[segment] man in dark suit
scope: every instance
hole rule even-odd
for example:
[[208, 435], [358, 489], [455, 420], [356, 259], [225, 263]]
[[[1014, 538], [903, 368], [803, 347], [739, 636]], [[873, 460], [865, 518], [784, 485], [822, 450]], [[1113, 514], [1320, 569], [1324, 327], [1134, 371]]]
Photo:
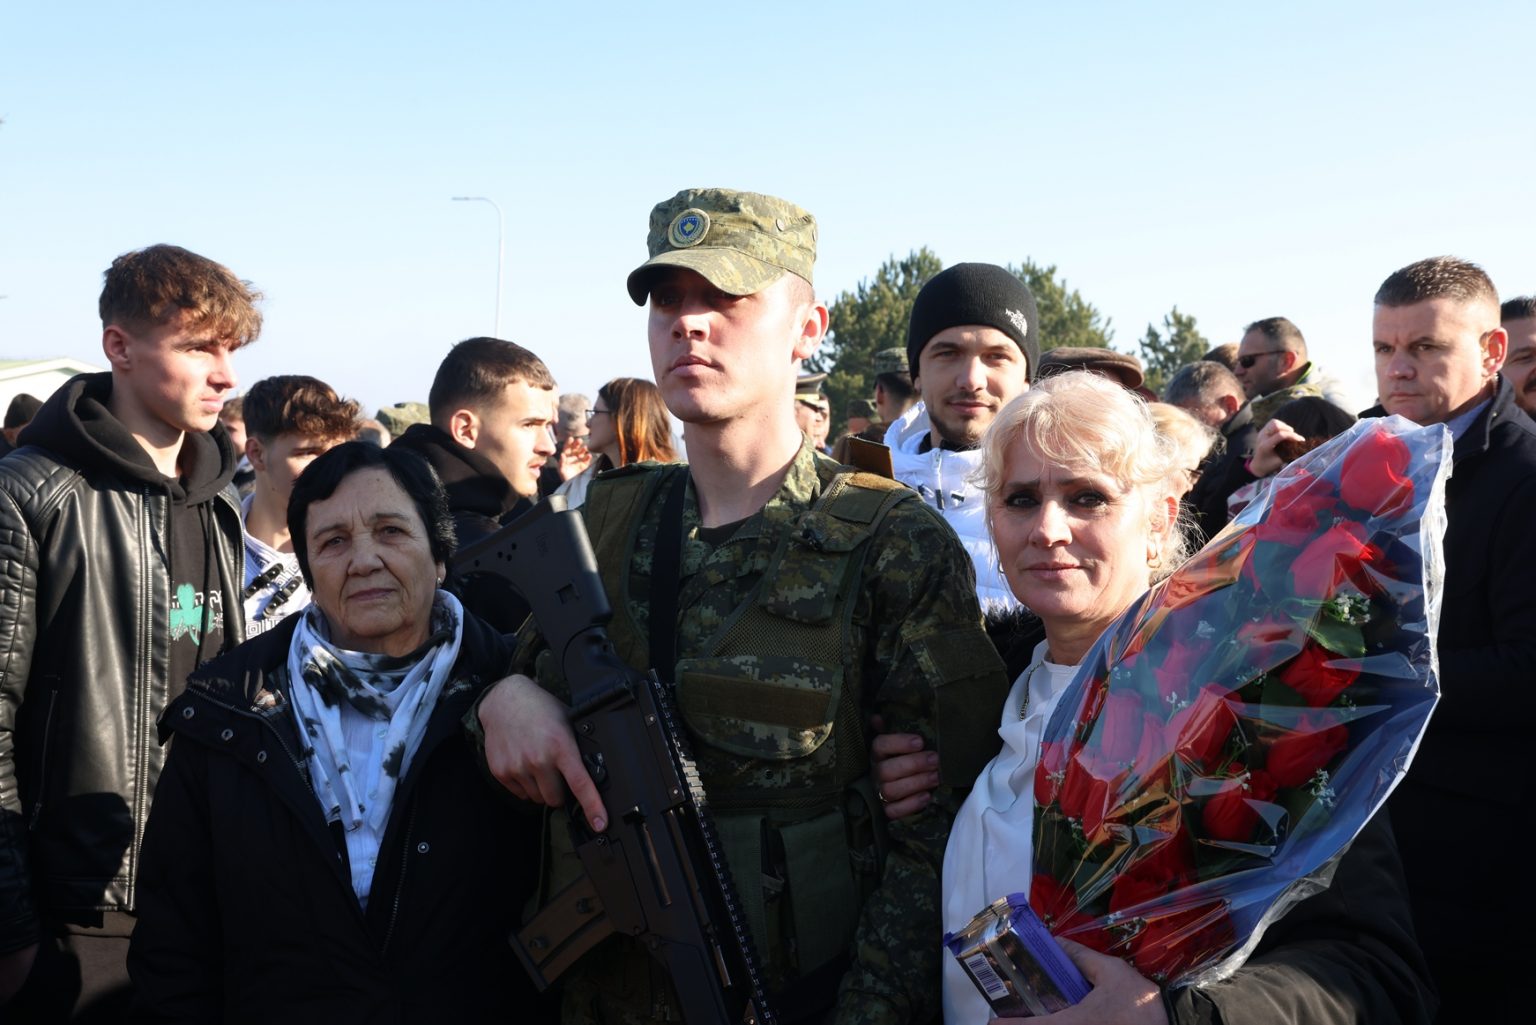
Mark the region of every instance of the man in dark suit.
[[1527, 743], [1536, 708], [1536, 593], [1529, 579], [1536, 557], [1536, 424], [1518, 407], [1512, 387], [1499, 376], [1508, 343], [1494, 286], [1479, 266], [1444, 256], [1421, 261], [1389, 275], [1375, 297], [1374, 348], [1380, 406], [1366, 414], [1398, 414], [1421, 424], [1445, 424], [1454, 435], [1453, 474], [1447, 488], [1444, 595], [1438, 641], [1442, 696], [1408, 774], [1389, 803], [1407, 877], [1418, 935], [1443, 998], [1440, 1021], [1500, 1021], [1528, 1014], [1522, 981], [1536, 955], [1529, 918], [1536, 905], [1522, 881], [1529, 851], [1518, 838], [1536, 810]]

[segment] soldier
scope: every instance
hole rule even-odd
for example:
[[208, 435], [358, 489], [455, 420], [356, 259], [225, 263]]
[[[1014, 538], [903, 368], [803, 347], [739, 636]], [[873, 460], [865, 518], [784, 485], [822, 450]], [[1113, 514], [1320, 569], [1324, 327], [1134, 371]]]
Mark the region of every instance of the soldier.
[[[627, 279], [632, 300], [650, 305], [649, 336], [655, 378], [673, 415], [683, 421], [690, 465], [634, 464], [594, 481], [583, 511], [616, 614], [609, 630], [629, 664], [670, 676], [770, 987], [786, 1015], [846, 1022], [925, 1022], [938, 1013], [938, 868], [955, 801], [946, 786], [920, 814], [890, 826], [883, 866], [876, 854], [875, 827], [883, 819], [868, 776], [866, 714], [933, 739], [938, 722], [993, 706], [1005, 685], [1001, 663], [981, 630], [969, 559], [948, 527], [910, 491], [882, 478], [849, 472], [818, 453], [794, 422], [796, 365], [815, 351], [827, 327], [827, 310], [811, 289], [817, 225], [809, 213], [775, 197], [711, 189], [685, 191], [652, 210], [648, 260]], [[484, 728], [487, 764], [515, 795], [560, 806], [568, 784], [594, 830], [606, 829], [608, 813], [580, 760], [562, 702], [525, 676], [512, 676], [490, 691], [470, 726]], [[679, 1019], [671, 983], [633, 940], [614, 936], [567, 973], [567, 1021], [644, 1022]], [[546, 688], [561, 689], [557, 666], [528, 630], [519, 660]], [[975, 778], [969, 750], [959, 743], [940, 747], [945, 781]], [[566, 843], [553, 851], [550, 892], [579, 872]], [[676, 620], [652, 622], [652, 610], [675, 606]]]
[[1306, 341], [1297, 326], [1284, 317], [1269, 317], [1249, 324], [1239, 345], [1237, 363], [1233, 372], [1240, 380], [1250, 402], [1255, 426], [1261, 428], [1273, 415], [1274, 411], [1292, 399], [1307, 396], [1321, 396], [1345, 411], [1356, 407], [1337, 382], [1323, 373], [1309, 357]]
[[830, 431], [830, 402], [821, 390], [827, 373], [800, 375], [797, 381], [794, 396], [794, 410], [796, 423], [809, 438], [818, 451], [827, 452], [826, 441]]

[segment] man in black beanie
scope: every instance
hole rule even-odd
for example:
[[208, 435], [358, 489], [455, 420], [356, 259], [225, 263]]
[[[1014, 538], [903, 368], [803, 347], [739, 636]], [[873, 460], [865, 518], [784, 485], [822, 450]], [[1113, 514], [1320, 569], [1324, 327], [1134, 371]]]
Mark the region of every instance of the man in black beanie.
[[987, 530], [982, 492], [969, 480], [980, 463], [979, 440], [1001, 408], [1026, 390], [1039, 361], [1038, 317], [1034, 299], [1023, 281], [1001, 266], [964, 262], [944, 270], [925, 285], [915, 300], [909, 324], [907, 346], [909, 365], [921, 400], [892, 424], [884, 440], [891, 449], [894, 474], [937, 508], [965, 544], [976, 570], [978, 595], [984, 610], [1009, 608], [1016, 602], [1000, 572]]

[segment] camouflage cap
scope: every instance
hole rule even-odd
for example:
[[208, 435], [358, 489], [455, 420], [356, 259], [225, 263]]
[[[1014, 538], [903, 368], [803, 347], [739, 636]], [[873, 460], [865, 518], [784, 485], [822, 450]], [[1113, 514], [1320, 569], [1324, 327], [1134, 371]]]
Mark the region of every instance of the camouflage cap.
[[375, 417], [390, 433], [393, 438], [403, 434], [413, 423], [430, 423], [430, 415], [428, 407], [425, 403], [413, 401], [396, 403], [378, 410]]
[[906, 348], [888, 348], [875, 353], [873, 361], [873, 371], [875, 375], [891, 373], [903, 373], [910, 374], [910, 367]]
[[776, 197], [725, 189], [689, 189], [652, 208], [648, 241], [649, 259], [629, 275], [626, 288], [636, 305], [646, 304], [651, 278], [658, 267], [679, 267], [695, 271], [729, 295], [749, 295], [762, 290], [789, 271], [811, 283], [816, 252], [817, 228], [814, 216], [801, 208]]

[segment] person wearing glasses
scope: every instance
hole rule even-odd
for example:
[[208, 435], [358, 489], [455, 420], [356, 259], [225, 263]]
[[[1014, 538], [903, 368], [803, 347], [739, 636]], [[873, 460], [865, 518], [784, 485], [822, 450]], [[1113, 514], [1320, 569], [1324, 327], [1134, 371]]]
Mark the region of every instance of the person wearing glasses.
[[601, 472], [639, 462], [674, 462], [678, 459], [673, 443], [670, 420], [660, 392], [652, 381], [631, 377], [614, 378], [600, 388], [593, 406], [585, 411], [586, 444], [594, 457], [587, 468], [561, 485], [555, 493], [565, 496], [569, 507], [578, 508], [584, 503], [590, 482]]
[[1253, 421], [1256, 427], [1262, 427], [1278, 408], [1293, 399], [1306, 396], [1320, 396], [1346, 410], [1359, 408], [1336, 381], [1326, 376], [1309, 358], [1305, 339], [1295, 324], [1283, 317], [1269, 317], [1249, 324], [1239, 345], [1236, 365], [1234, 371], [1252, 405]]

